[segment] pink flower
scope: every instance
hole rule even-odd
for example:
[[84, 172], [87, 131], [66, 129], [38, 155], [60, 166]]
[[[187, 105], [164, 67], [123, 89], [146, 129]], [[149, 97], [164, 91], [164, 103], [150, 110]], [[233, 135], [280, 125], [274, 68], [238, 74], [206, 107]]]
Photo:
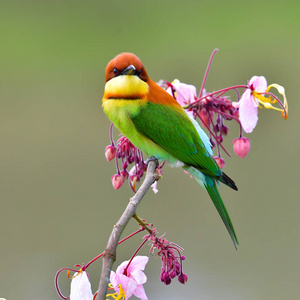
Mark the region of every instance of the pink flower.
[[[174, 88], [176, 93], [175, 92], [177, 103], [178, 101], [181, 106], [184, 106], [194, 102], [196, 97], [196, 88], [195, 86], [183, 83], [182, 84], [179, 80], [175, 79], [172, 83], [172, 87]], [[173, 96], [171, 88], [169, 88], [168, 87], [167, 92]]]
[[133, 295], [134, 295], [142, 300], [148, 300], [143, 285], [147, 280], [147, 278], [143, 271], [149, 259], [147, 256], [135, 256], [132, 260], [128, 266], [129, 261], [124, 262], [117, 268], [116, 272], [111, 271], [110, 280], [111, 283], [116, 292], [119, 293], [119, 286], [120, 284], [125, 293], [125, 300], [129, 299]]
[[234, 139], [233, 142], [233, 148], [235, 153], [239, 156], [243, 158], [247, 155], [250, 149], [250, 140], [247, 138], [239, 137], [241, 138]]
[[248, 87], [241, 97], [239, 104], [239, 119], [243, 128], [246, 133], [251, 133], [255, 127], [257, 123], [258, 119], [258, 110], [259, 102], [254, 95], [254, 92], [258, 93], [262, 93], [266, 92], [267, 88], [267, 82], [264, 76], [253, 76], [249, 82]]

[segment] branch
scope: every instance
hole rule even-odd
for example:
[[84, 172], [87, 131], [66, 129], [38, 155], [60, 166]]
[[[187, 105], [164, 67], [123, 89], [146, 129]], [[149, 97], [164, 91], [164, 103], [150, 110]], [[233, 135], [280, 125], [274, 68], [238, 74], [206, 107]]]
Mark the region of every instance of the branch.
[[103, 258], [102, 271], [97, 295], [96, 300], [105, 300], [106, 298], [107, 291], [111, 269], [113, 264], [116, 259], [116, 249], [121, 235], [126, 226], [131, 218], [135, 215], [137, 207], [146, 193], [150, 187], [158, 178], [154, 173], [156, 169], [157, 165], [157, 160], [150, 160], [148, 164], [147, 171], [145, 179], [135, 195], [130, 200], [125, 210], [117, 223], [115, 224], [107, 244], [107, 246], [104, 252]]

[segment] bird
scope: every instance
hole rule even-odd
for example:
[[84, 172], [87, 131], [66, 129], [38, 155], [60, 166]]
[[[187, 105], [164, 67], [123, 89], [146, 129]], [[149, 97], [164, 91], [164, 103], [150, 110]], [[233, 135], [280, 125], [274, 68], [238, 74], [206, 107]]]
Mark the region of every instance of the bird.
[[166, 91], [152, 80], [150, 79], [142, 62], [134, 53], [123, 52], [112, 59], [107, 65], [105, 72], [105, 84], [102, 105], [104, 112], [110, 120], [131, 143], [149, 157], [154, 157], [161, 161], [167, 162], [172, 166], [181, 167], [191, 175], [202, 187], [206, 189], [222, 220], [229, 234], [236, 249], [239, 243], [229, 215], [217, 188], [219, 181], [237, 191], [235, 183], [219, 167], [213, 157], [211, 144], [207, 135], [190, 113], [186, 112], [176, 100]]

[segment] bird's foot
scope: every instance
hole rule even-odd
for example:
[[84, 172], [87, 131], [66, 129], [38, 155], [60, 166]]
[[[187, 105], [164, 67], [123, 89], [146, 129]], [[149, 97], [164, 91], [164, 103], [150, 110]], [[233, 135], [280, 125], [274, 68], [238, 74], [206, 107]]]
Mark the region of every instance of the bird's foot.
[[147, 164], [147, 167], [150, 161], [154, 161], [156, 165], [155, 169], [157, 169], [159, 165], [158, 159], [154, 156], [152, 156], [148, 158], [147, 159], [145, 162], [146, 166]]

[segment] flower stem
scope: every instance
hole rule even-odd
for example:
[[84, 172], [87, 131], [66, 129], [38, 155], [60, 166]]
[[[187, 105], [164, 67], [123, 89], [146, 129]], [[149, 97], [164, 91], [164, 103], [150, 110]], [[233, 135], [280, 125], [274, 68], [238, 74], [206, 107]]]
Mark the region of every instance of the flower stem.
[[144, 222], [140, 217], [135, 214], [133, 217], [143, 228], [144, 229], [149, 232], [150, 236], [151, 234], [152, 236], [153, 232], [148, 226], [147, 223]]
[[207, 66], [203, 81], [201, 87], [199, 95], [199, 97], [201, 97], [206, 81], [210, 67], [214, 56], [218, 50], [216, 47], [212, 53]]
[[112, 123], [111, 122], [110, 131], [110, 135], [111, 145], [115, 146], [114, 145], [113, 134], [113, 128], [114, 124]]
[[199, 96], [199, 99], [198, 99], [192, 103], [188, 105], [184, 106], [181, 106], [185, 109], [190, 109], [196, 105], [194, 104], [196, 104], [202, 100], [214, 95], [219, 94], [223, 95], [226, 92], [233, 89], [235, 90], [239, 88], [243, 88], [245, 89], [249, 87], [245, 85], [237, 85], [235, 86], [228, 87], [214, 92], [209, 93], [204, 96]]
[[138, 252], [148, 240], [149, 239], [145, 239], [137, 249], [132, 256], [127, 265], [125, 269], [124, 270], [123, 274], [127, 276], [127, 270], [134, 257], [135, 257]]
[[[144, 230], [144, 228], [141, 228], [131, 234], [124, 238], [118, 242], [118, 245], [122, 243], [133, 236], [140, 232]], [[92, 263], [102, 256], [103, 256], [104, 252], [103, 252], [97, 256], [85, 265], [85, 269]]]
[[221, 143], [220, 144], [218, 140], [217, 139], [217, 138], [211, 130], [206, 124], [201, 117], [199, 113], [197, 113], [198, 116], [202, 122], [206, 127], [210, 133], [214, 138], [217, 144], [221, 145], [220, 146], [229, 157], [231, 157], [231, 156]]

